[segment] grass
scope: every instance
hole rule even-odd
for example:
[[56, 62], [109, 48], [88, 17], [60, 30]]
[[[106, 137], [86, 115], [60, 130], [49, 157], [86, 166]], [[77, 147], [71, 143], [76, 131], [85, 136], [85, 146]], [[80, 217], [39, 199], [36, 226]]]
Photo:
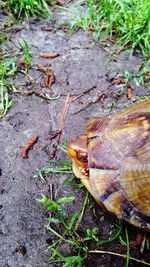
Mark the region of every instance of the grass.
[[[140, 0], [138, 1], [134, 0], [130, 1], [126, 0], [86, 0], [84, 1], [80, 1], [78, 5], [76, 4], [68, 6], [69, 10], [74, 13], [74, 20], [70, 21], [72, 28], [82, 28], [85, 30], [89, 30], [93, 32], [93, 37], [97, 40], [103, 45], [111, 46], [114, 41], [116, 46], [121, 46], [123, 50], [126, 46], [131, 48], [131, 54], [136, 48], [140, 48], [144, 56], [150, 56], [150, 9], [149, 0]], [[80, 12], [77, 11], [79, 8], [80, 5]]]
[[30, 51], [28, 42], [25, 40], [21, 41], [23, 42], [19, 42], [19, 44], [23, 54], [22, 59], [22, 65], [24, 65], [24, 74], [27, 75], [28, 71], [31, 66], [32, 57]]
[[31, 57], [29, 49], [29, 45], [27, 41], [25, 40], [24, 39], [24, 43], [23, 47], [24, 53], [25, 63], [27, 66], [31, 66]]
[[[63, 209], [62, 205], [65, 203], [71, 202], [73, 201], [75, 197], [73, 196], [69, 197], [61, 198], [56, 201], [51, 200], [44, 196], [42, 196], [42, 198], [38, 200], [40, 203], [47, 207], [48, 211], [53, 211], [53, 215], [55, 211], [55, 217], [54, 215], [48, 218], [47, 219], [48, 223], [46, 226], [47, 230], [48, 230], [57, 238], [55, 242], [54, 242], [47, 248], [51, 251], [50, 262], [50, 263], [61, 262], [63, 262], [69, 265], [65, 265], [67, 266], [77, 266], [76, 264], [82, 264], [80, 265], [78, 266], [82, 266], [83, 258], [82, 256], [83, 250], [85, 254], [88, 248], [84, 245], [83, 247], [83, 242], [79, 240], [80, 236], [79, 235], [75, 229], [75, 222], [79, 214], [79, 211], [75, 211], [72, 215], [68, 221], [68, 217], [67, 211]], [[62, 243], [69, 244], [69, 245], [75, 247], [78, 252], [77, 256], [69, 257], [64, 257], [59, 251], [60, 247]], [[60, 225], [62, 229], [63, 227], [63, 231], [59, 231]]]
[[[84, 232], [80, 230], [83, 229], [83, 220], [86, 207], [89, 205], [89, 193], [87, 192], [85, 196], [84, 200], [81, 204], [78, 209], [71, 213], [68, 205], [74, 205], [73, 201], [75, 200], [75, 193], [82, 188], [81, 183], [74, 183], [74, 177], [68, 179], [65, 184], [72, 187], [77, 189], [75, 190], [70, 190], [71, 196], [58, 198], [57, 200], [51, 199], [43, 195], [38, 201], [47, 209], [48, 213], [48, 218], [46, 218], [47, 222], [45, 228], [50, 232], [52, 236], [51, 238], [52, 242], [48, 247], [50, 251], [50, 256], [49, 261], [51, 264], [62, 263], [62, 266], [69, 267], [84, 267], [87, 259], [90, 254], [105, 254], [117, 256], [125, 259], [124, 267], [128, 267], [130, 260], [134, 261], [135, 263], [139, 263], [147, 265], [150, 265], [150, 264], [141, 260], [134, 258], [130, 256], [130, 248], [129, 237], [128, 232], [126, 227], [124, 231], [121, 221], [116, 218], [116, 223], [110, 226], [109, 235], [107, 239], [101, 239], [100, 231], [100, 227], [94, 224], [92, 228], [85, 228]], [[45, 183], [46, 178], [45, 175], [49, 173], [72, 173], [71, 164], [65, 160], [61, 161], [57, 160], [50, 160], [49, 163], [51, 164], [55, 164], [55, 166], [41, 169], [37, 171], [36, 176], [43, 179]], [[126, 247], [126, 254], [122, 254], [111, 251], [101, 250], [102, 246], [115, 241], [115, 240], [123, 246]], [[72, 255], [63, 256], [62, 247], [68, 245], [70, 246], [70, 250], [73, 250]], [[104, 216], [100, 217], [98, 221], [104, 222]], [[66, 151], [64, 144], [61, 150]], [[91, 211], [93, 211], [93, 207], [94, 206], [90, 205]], [[92, 251], [91, 248], [91, 243], [92, 245]]]
[[12, 99], [11, 101], [8, 93], [8, 89], [10, 86], [10, 84], [7, 79], [14, 76], [17, 70], [17, 67], [14, 59], [5, 59], [1, 58], [0, 61], [0, 118], [4, 116], [7, 112], [8, 110], [12, 105]]
[[[46, 229], [53, 235], [53, 242], [48, 248], [51, 254], [49, 259], [51, 264], [55, 263], [60, 262], [64, 263], [67, 267], [85, 266], [85, 260], [87, 259], [91, 242], [95, 243], [95, 246], [99, 246], [108, 242], [113, 242], [111, 241], [118, 238], [121, 233], [122, 229], [122, 224], [118, 223], [112, 236], [107, 240], [100, 240], [99, 235], [99, 229], [96, 227], [90, 228], [86, 228], [84, 234], [80, 235], [78, 231], [82, 222], [85, 210], [86, 207], [89, 201], [89, 196], [88, 191], [83, 202], [80, 208], [73, 213], [72, 214], [68, 213], [64, 205], [64, 204], [73, 202], [76, 196], [72, 196], [60, 198], [54, 201], [43, 195], [38, 201], [43, 205], [44, 205], [50, 214], [51, 215], [47, 219]], [[61, 248], [63, 244], [68, 244], [72, 249], [76, 251], [73, 256], [63, 256], [61, 252]]]
[[[27, 41], [23, 39], [23, 42], [18, 44], [20, 44], [20, 50], [9, 51], [7, 48], [1, 50], [2, 55], [0, 59], [0, 118], [4, 116], [12, 105], [13, 101], [10, 97], [9, 91], [16, 92], [15, 84], [12, 82], [12, 78], [14, 78], [18, 72], [20, 72], [26, 76], [31, 65], [31, 60], [32, 60], [29, 49], [29, 45]], [[21, 67], [18, 63], [18, 58], [20, 55], [22, 56], [24, 63]], [[5, 37], [3, 41], [4, 43], [5, 39]]]
[[[89, 253], [96, 254], [101, 254], [105, 255], [103, 254], [111, 255], [119, 257], [126, 259], [128, 258], [128, 255], [118, 254], [120, 253], [115, 253], [110, 251], [100, 250], [92, 250], [90, 251], [89, 252]], [[140, 266], [146, 266], [144, 265], [149, 266], [150, 266], [150, 263], [146, 262], [142, 260], [137, 259], [129, 256], [129, 260], [131, 260], [135, 262], [136, 263], [134, 264], [139, 263], [143, 264]], [[126, 264], [125, 266], [127, 266]]]
[[138, 86], [142, 86], [149, 87], [150, 85], [150, 60], [145, 60], [147, 61], [144, 61], [142, 65], [140, 67], [138, 71], [138, 73], [134, 73], [127, 71], [127, 70], [123, 72], [122, 76], [128, 81], [132, 81], [134, 83]]
[[0, 2], [0, 6], [7, 10], [8, 10], [9, 14], [11, 14], [17, 19], [21, 19], [25, 17], [28, 18], [33, 16], [34, 17], [43, 15], [45, 17], [51, 17], [51, 12], [48, 5], [49, 5], [53, 2], [50, 0], [47, 1], [43, 0], [20, 0], [22, 1], [16, 0], [5, 0], [7, 1], [1, 0]]
[[8, 110], [12, 105], [12, 100], [9, 99], [9, 97], [8, 93], [7, 88], [4, 83], [4, 82], [0, 80], [0, 118], [4, 116], [7, 112]]

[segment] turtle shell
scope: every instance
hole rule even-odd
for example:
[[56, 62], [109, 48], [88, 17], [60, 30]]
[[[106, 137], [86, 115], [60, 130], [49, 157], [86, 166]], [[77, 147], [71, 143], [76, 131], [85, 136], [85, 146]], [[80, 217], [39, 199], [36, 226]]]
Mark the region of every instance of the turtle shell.
[[112, 116], [98, 117], [91, 119], [88, 123], [87, 127], [88, 149], [88, 154], [89, 176], [92, 194], [105, 206], [107, 210], [115, 214], [120, 218], [124, 219], [134, 225], [150, 231], [150, 100], [145, 100], [137, 104], [135, 104], [129, 108]]

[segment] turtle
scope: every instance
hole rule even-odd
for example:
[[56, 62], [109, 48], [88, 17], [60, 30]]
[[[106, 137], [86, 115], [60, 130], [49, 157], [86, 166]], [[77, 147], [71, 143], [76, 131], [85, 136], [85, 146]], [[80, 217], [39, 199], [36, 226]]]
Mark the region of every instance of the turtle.
[[80, 178], [84, 185], [94, 198], [98, 204], [111, 213], [115, 214], [119, 218], [124, 220], [137, 227], [150, 231], [150, 98], [136, 103], [135, 103], [122, 111], [112, 114], [94, 117], [87, 122], [86, 133], [76, 137], [75, 139], [68, 141], [67, 148], [67, 153], [72, 159], [73, 171], [76, 177]]

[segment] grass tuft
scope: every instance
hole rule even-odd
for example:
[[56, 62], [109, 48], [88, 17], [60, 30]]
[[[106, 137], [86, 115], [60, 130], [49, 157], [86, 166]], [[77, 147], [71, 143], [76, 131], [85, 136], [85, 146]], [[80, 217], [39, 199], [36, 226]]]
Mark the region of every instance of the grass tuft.
[[5, 59], [1, 58], [0, 61], [0, 118], [4, 116], [7, 112], [8, 110], [12, 105], [12, 100], [10, 100], [8, 92], [8, 87], [10, 87], [10, 83], [7, 80], [7, 78], [12, 77], [14, 76], [17, 70], [17, 67], [14, 59]]
[[100, 41], [102, 43], [100, 44], [107, 43], [108, 46], [109, 40], [115, 41], [117, 46], [122, 46], [122, 48], [128, 45], [131, 49], [132, 53], [137, 47], [140, 48], [144, 56], [150, 56], [150, 7], [149, 0], [138, 0], [140, 1], [132, 0], [133, 1], [125, 0], [86, 0], [84, 3], [82, 0], [82, 5], [80, 7], [81, 12], [80, 13], [76, 11], [76, 6], [69, 5], [69, 9], [75, 14], [74, 18], [75, 17], [71, 23], [73, 28], [81, 27], [85, 30], [89, 30], [93, 31], [94, 38]]
[[[71, 203], [75, 200], [75, 196], [62, 197], [56, 200], [50, 199], [46, 196], [42, 195], [41, 199], [38, 199], [39, 203], [43, 205], [47, 209], [49, 217], [47, 219], [46, 229], [54, 236], [54, 241], [48, 248], [51, 254], [50, 257], [50, 264], [63, 263], [63, 266], [73, 267], [80, 266], [82, 267], [85, 266], [85, 261], [90, 253], [91, 241], [95, 248], [100, 247], [106, 244], [118, 239], [123, 240], [122, 235], [123, 234], [121, 221], [117, 220], [117, 223], [111, 226], [110, 232], [107, 240], [100, 239], [100, 229], [95, 225], [93, 225], [93, 228], [85, 228], [84, 233], [80, 234], [80, 227], [82, 223], [86, 207], [89, 202], [89, 193], [87, 192], [84, 200], [79, 209], [74, 212], [70, 213], [64, 204]], [[56, 160], [49, 160], [48, 162], [56, 165], [53, 167], [45, 168], [38, 170], [37, 175], [45, 181], [43, 175], [49, 173], [61, 173], [72, 172], [70, 162], [63, 160], [64, 161]], [[61, 246], [65, 245], [66, 244], [74, 248], [74, 255], [70, 255], [64, 256], [61, 252]], [[126, 241], [122, 245], [127, 247], [127, 254], [120, 257], [126, 258], [126, 267], [127, 267], [130, 259], [129, 248], [129, 242], [127, 230], [126, 231]], [[69, 179], [68, 184], [70, 186], [74, 186], [72, 179]], [[78, 190], [82, 188], [77, 183]], [[75, 191], [71, 191], [71, 194], [75, 193]], [[67, 147], [64, 145], [64, 149]], [[57, 167], [60, 165], [62, 167]], [[115, 255], [120, 256], [120, 254]], [[64, 183], [67, 184], [67, 182]]]
[[27, 18], [31, 17], [42, 16], [42, 15], [45, 17], [51, 17], [51, 12], [48, 5], [52, 3], [52, 1], [50, 0], [46, 1], [44, 0], [20, 0], [22, 1], [16, 0], [5, 0], [7, 1], [2, 0], [0, 3], [1, 6], [9, 11], [9, 13], [13, 14], [16, 19], [21, 19], [25, 17]]
[[[17, 74], [19, 72], [23, 73], [26, 76], [30, 67], [31, 67], [31, 61], [32, 59], [28, 44], [26, 40], [23, 40], [23, 42], [19, 43], [22, 51], [21, 53], [18, 49], [13, 51], [9, 51], [6, 46], [6, 48], [1, 49], [1, 51], [0, 51], [2, 55], [0, 58], [0, 118], [4, 116], [12, 105], [13, 102], [11, 98], [10, 100], [10, 96], [9, 92], [16, 92], [15, 83], [14, 85], [13, 79]], [[22, 66], [19, 64], [18, 60], [18, 56], [20, 56], [21, 54], [23, 61]], [[5, 41], [5, 37], [4, 40], [2, 41]]]
[[[60, 198], [55, 200], [51, 194], [51, 199], [44, 195], [37, 201], [47, 209], [47, 213], [48, 217], [47, 220], [46, 229], [51, 233], [53, 242], [49, 245], [48, 249], [50, 250], [50, 259], [49, 257], [50, 264], [54, 264], [60, 263], [64, 266], [69, 267], [84, 267], [86, 261], [91, 253], [98, 254], [104, 254], [112, 255], [123, 258], [125, 261], [124, 266], [128, 267], [131, 260], [136, 263], [140, 263], [144, 265], [150, 265], [150, 264], [142, 260], [140, 260], [130, 256], [130, 246], [129, 237], [127, 229], [123, 227], [122, 223], [123, 222], [116, 218], [116, 222], [111, 225], [109, 233], [107, 239], [101, 239], [101, 230], [99, 226], [93, 223], [93, 228], [87, 228], [84, 226], [85, 229], [81, 231], [83, 227], [83, 221], [84, 215], [86, 208], [89, 203], [89, 193], [87, 192], [83, 201], [77, 210], [73, 211], [69, 210], [69, 205], [74, 205], [75, 196], [73, 196], [74, 190], [70, 190], [69, 196]], [[65, 160], [54, 160], [56, 159], [47, 161], [55, 166], [38, 170], [36, 177], [42, 177], [41, 180], [45, 182], [45, 178], [47, 178], [42, 175], [49, 173], [68, 173], [72, 172], [71, 163]], [[126, 255], [122, 254], [111, 251], [103, 250], [103, 245], [107, 246], [107, 244], [112, 242], [117, 241], [124, 247], [126, 247]], [[70, 255], [63, 255], [62, 248], [68, 244], [73, 251]], [[72, 177], [63, 183], [74, 188], [75, 184], [73, 183], [73, 179]], [[66, 153], [66, 140], [62, 147], [58, 147]], [[81, 183], [75, 186], [80, 190], [82, 189]], [[103, 218], [96, 218], [102, 223], [104, 219], [104, 215]], [[94, 214], [92, 204], [90, 207]]]

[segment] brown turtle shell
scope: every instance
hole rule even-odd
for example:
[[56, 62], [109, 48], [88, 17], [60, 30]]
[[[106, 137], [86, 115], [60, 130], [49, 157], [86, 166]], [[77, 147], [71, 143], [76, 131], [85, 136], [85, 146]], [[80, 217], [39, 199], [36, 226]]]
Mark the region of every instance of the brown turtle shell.
[[126, 109], [112, 116], [98, 117], [94, 118], [89, 121], [87, 126], [88, 148], [88, 154], [89, 176], [92, 193], [107, 209], [109, 211], [114, 213], [120, 218], [124, 219], [134, 225], [150, 231], [150, 100], [145, 100]]

